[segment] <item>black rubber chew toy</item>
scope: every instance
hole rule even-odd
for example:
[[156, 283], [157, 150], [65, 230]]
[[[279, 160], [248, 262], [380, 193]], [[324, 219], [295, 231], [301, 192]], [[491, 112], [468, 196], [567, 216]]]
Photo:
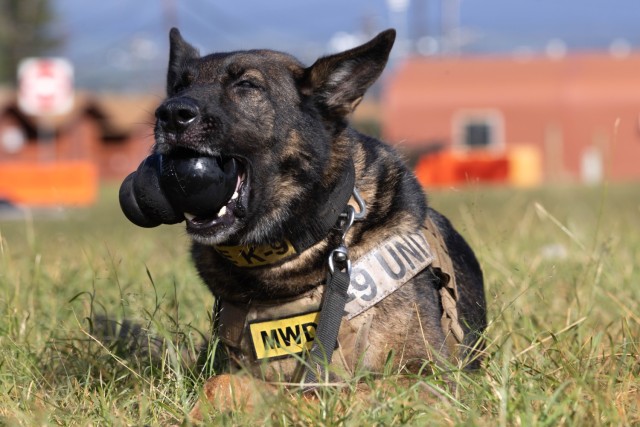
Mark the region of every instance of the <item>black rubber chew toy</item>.
[[146, 158], [140, 165], [136, 171], [127, 176], [120, 187], [119, 200], [123, 212], [130, 221], [139, 226], [149, 228], [164, 224], [174, 224], [183, 221], [185, 212], [200, 217], [208, 218], [214, 216], [231, 198], [236, 187], [238, 168], [237, 160], [231, 158], [225, 161], [216, 157], [201, 157], [184, 152], [168, 156], [154, 154]]

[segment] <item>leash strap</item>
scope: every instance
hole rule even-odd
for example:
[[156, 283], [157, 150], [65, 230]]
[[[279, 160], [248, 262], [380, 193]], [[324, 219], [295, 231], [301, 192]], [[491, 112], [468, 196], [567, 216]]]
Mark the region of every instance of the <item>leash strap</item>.
[[338, 334], [341, 324], [345, 305], [347, 301], [350, 276], [348, 271], [334, 271], [333, 275], [330, 272], [327, 282], [327, 286], [321, 309], [319, 322], [313, 345], [309, 353], [308, 365], [306, 372], [304, 383], [309, 384], [309, 388], [314, 387], [310, 384], [318, 383], [318, 375], [325, 376], [326, 374], [324, 366], [328, 366], [331, 362], [334, 350], [337, 343]]
[[[347, 204], [340, 225], [342, 231], [341, 244], [330, 253], [328, 260], [328, 271], [327, 282], [314, 342], [309, 353], [304, 383], [309, 384], [317, 383], [318, 375], [322, 378], [326, 378], [326, 373], [324, 367], [331, 364], [333, 352], [337, 345], [337, 339], [349, 296], [348, 292], [350, 284], [352, 266], [349, 257], [349, 252], [345, 242], [346, 235], [353, 224], [356, 216], [355, 209]], [[314, 387], [307, 386], [306, 391]]]

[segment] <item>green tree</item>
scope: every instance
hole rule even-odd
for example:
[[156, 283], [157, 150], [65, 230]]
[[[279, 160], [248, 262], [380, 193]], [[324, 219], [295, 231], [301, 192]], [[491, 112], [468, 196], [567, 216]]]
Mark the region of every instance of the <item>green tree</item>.
[[53, 34], [52, 25], [55, 21], [55, 15], [50, 0], [0, 0], [0, 83], [10, 83], [15, 84], [18, 63], [25, 57], [45, 55], [62, 44], [62, 38]]

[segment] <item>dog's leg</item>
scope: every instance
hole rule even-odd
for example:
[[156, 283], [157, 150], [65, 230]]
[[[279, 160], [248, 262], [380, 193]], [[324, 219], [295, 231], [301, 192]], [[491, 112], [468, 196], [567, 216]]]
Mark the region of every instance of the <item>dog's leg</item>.
[[222, 374], [208, 379], [204, 385], [203, 390], [203, 394], [192, 410], [189, 415], [190, 420], [195, 421], [202, 421], [206, 414], [214, 413], [221, 413], [239, 410], [251, 411], [257, 406], [265, 403], [266, 396], [273, 396], [277, 394], [275, 387], [248, 375]]

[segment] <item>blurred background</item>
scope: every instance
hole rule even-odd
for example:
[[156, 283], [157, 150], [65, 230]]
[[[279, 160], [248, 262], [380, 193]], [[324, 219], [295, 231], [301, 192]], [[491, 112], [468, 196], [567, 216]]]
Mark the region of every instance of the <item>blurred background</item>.
[[450, 188], [474, 183], [529, 187], [562, 183], [596, 184], [607, 181], [634, 181], [640, 178], [640, 7], [638, 0], [375, 0], [286, 2], [282, 0], [219, 2], [204, 0], [111, 0], [103, 3], [83, 0], [1, 0], [0, 5], [0, 201], [5, 204], [48, 205], [85, 205], [94, 203], [100, 183], [121, 180], [147, 155], [152, 142], [153, 111], [163, 98], [169, 28], [179, 26], [184, 37], [204, 53], [262, 47], [288, 51], [310, 65], [318, 56], [354, 47], [390, 26], [398, 29], [398, 37], [388, 69], [353, 116], [353, 122], [360, 130], [383, 138], [403, 152], [425, 186]]

